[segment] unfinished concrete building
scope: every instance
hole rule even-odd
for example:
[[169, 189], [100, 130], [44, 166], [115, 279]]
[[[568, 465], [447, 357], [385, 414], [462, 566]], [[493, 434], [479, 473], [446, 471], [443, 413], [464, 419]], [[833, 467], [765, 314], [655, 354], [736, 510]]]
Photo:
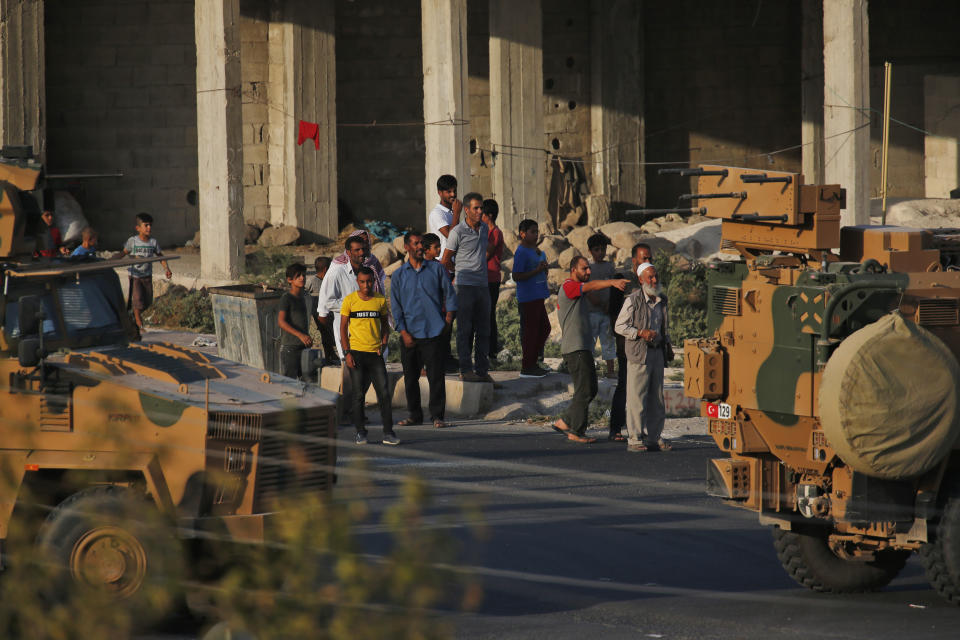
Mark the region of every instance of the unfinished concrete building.
[[775, 3], [632, 0], [75, 0], [0, 0], [0, 143], [32, 146], [51, 174], [65, 175], [106, 246], [117, 246], [131, 231], [133, 214], [144, 209], [157, 217], [156, 234], [164, 244], [184, 243], [199, 229], [205, 278], [232, 279], [242, 269], [244, 220], [296, 225], [309, 238], [334, 238], [344, 218], [389, 220], [400, 226], [422, 227], [436, 197], [434, 181], [441, 172], [457, 174], [461, 186], [499, 199], [506, 228], [529, 216], [549, 225], [601, 222], [638, 206], [670, 207], [689, 185], [655, 179], [657, 168], [709, 162], [804, 172], [807, 181], [840, 182], [849, 189], [845, 221], [865, 222], [868, 199], [880, 191], [880, 117], [883, 61], [893, 61], [892, 124], [888, 196], [945, 197], [959, 184], [960, 56], [954, 32], [960, 5], [933, 1], [807, 0]]

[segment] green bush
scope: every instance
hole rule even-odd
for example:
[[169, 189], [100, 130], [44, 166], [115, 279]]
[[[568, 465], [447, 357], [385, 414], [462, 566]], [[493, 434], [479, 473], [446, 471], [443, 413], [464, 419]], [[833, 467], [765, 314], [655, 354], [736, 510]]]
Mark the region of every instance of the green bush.
[[670, 331], [672, 342], [676, 346], [675, 352], [679, 354], [685, 339], [700, 337], [706, 334], [706, 314], [707, 292], [705, 265], [696, 261], [684, 268], [679, 268], [670, 255], [665, 252], [659, 252], [653, 261], [660, 279], [661, 285], [670, 302]]
[[303, 262], [302, 258], [283, 248], [270, 248], [266, 249], [259, 249], [245, 256], [245, 272], [241, 279], [244, 283], [253, 284], [265, 284], [275, 288], [286, 289], [288, 285], [285, 274], [288, 266], [294, 262]]
[[179, 285], [173, 285], [162, 295], [155, 298], [152, 304], [147, 310], [145, 316], [146, 321], [151, 324], [174, 328], [183, 328], [204, 333], [213, 333], [215, 329], [211, 299], [206, 289], [196, 290], [189, 290]]

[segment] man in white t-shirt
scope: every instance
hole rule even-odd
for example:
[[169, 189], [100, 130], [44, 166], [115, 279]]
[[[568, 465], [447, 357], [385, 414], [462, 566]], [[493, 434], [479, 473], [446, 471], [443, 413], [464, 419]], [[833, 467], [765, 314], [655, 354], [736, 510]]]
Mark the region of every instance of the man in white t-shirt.
[[440, 255], [443, 256], [450, 230], [459, 223], [462, 204], [457, 197], [457, 179], [451, 175], [443, 174], [437, 181], [437, 188], [440, 201], [431, 211], [428, 217], [428, 228], [430, 232], [439, 236], [441, 242]]

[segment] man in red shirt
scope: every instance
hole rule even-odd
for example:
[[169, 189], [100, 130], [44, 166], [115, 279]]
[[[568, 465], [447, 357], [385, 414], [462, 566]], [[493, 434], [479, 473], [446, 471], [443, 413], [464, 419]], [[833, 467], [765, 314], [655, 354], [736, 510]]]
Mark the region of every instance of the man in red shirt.
[[499, 211], [499, 207], [496, 201], [492, 199], [485, 199], [482, 204], [482, 221], [489, 229], [486, 254], [487, 263], [488, 286], [490, 297], [490, 330], [489, 353], [490, 362], [494, 362], [499, 351], [499, 344], [496, 317], [498, 300], [502, 277], [500, 266], [504, 248], [503, 233], [496, 224]]
[[573, 397], [563, 416], [554, 423], [553, 428], [566, 435], [569, 441], [581, 444], [595, 443], [596, 438], [585, 436], [588, 425], [588, 406], [597, 393], [598, 385], [593, 354], [594, 341], [590, 329], [588, 304], [583, 304], [584, 294], [610, 287], [623, 291], [628, 281], [623, 279], [590, 280], [591, 267], [585, 256], [576, 256], [571, 263], [570, 276], [562, 285], [558, 294], [558, 317], [562, 330], [561, 351], [574, 387]]

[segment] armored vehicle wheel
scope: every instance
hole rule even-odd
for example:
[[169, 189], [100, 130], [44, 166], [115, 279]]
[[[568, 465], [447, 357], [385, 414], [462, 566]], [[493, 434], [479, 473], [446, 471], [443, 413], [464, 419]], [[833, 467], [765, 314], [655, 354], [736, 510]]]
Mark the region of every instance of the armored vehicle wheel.
[[910, 552], [886, 551], [878, 553], [875, 560], [868, 562], [843, 558], [835, 554], [828, 542], [829, 530], [823, 527], [808, 527], [791, 531], [774, 529], [773, 534], [778, 557], [787, 573], [800, 584], [815, 591], [833, 593], [851, 593], [877, 590], [888, 584], [901, 571]]
[[946, 502], [939, 520], [936, 524], [930, 541], [921, 547], [920, 554], [927, 578], [932, 587], [949, 602], [960, 605], [960, 485], [954, 484], [952, 495]]
[[51, 588], [53, 597], [62, 599], [80, 590], [86, 589], [109, 596], [109, 601], [122, 606], [134, 616], [134, 626], [143, 627], [165, 617], [177, 602], [181, 585], [183, 561], [179, 544], [168, 522], [164, 520], [152, 505], [122, 487], [102, 486], [83, 490], [66, 499], [50, 513], [39, 532], [38, 545], [48, 553], [55, 566]]

